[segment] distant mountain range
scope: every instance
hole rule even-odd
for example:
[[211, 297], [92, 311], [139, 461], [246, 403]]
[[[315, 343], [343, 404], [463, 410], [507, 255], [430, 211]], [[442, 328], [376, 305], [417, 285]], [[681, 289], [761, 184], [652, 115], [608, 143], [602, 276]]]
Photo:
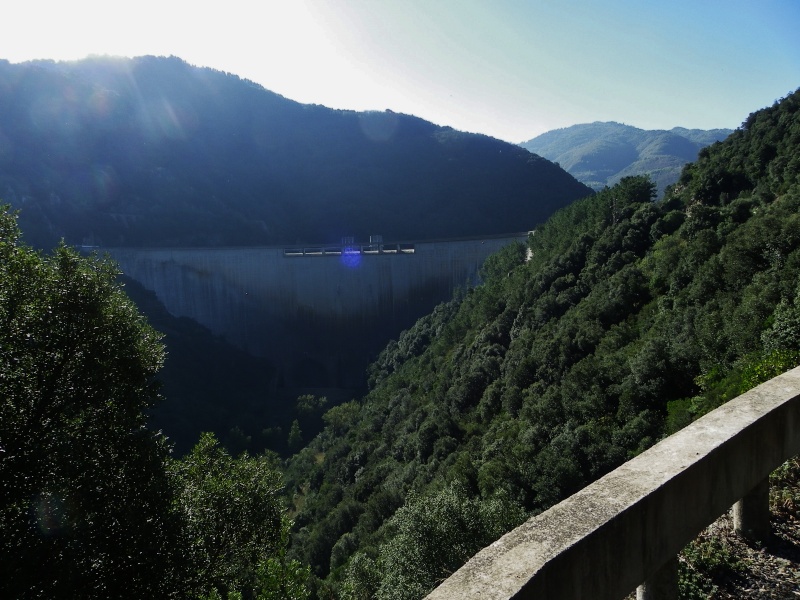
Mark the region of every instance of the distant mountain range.
[[382, 234], [387, 241], [497, 234], [534, 228], [557, 209], [592, 191], [553, 163], [516, 146], [486, 136], [465, 133], [394, 112], [352, 112], [299, 104], [231, 74], [192, 66], [175, 57], [123, 59], [97, 57], [75, 62], [38, 61], [20, 64], [0, 61], [0, 198], [21, 209], [20, 224], [28, 243], [45, 248], [63, 237], [68, 243], [113, 246], [230, 246], [338, 242], [347, 235], [365, 241], [372, 234]]
[[523, 148], [555, 162], [580, 181], [596, 190], [613, 185], [626, 176], [648, 174], [657, 185], [659, 197], [663, 192], [666, 186], [676, 182], [684, 165], [695, 160], [700, 149], [713, 143], [724, 139], [733, 131], [729, 129], [700, 130], [677, 127], [670, 130], [645, 130], [614, 122], [596, 122], [588, 124], [581, 124], [548, 132], [521, 144]]

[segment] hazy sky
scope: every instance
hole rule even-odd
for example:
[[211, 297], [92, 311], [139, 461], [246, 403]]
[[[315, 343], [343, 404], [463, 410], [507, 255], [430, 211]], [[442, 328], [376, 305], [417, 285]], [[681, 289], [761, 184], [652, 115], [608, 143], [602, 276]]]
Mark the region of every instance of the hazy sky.
[[678, 126], [698, 128], [737, 127], [749, 114], [800, 87], [800, 1], [794, 0], [228, 0], [212, 2], [193, 0], [23, 0], [3, 6], [0, 57], [15, 62], [38, 58], [75, 59], [96, 53], [122, 56], [175, 55], [191, 63], [233, 73], [297, 101], [353, 110], [391, 109], [462, 130], [489, 134], [513, 142], [524, 141], [551, 129], [593, 121], [617, 121], [648, 129]]

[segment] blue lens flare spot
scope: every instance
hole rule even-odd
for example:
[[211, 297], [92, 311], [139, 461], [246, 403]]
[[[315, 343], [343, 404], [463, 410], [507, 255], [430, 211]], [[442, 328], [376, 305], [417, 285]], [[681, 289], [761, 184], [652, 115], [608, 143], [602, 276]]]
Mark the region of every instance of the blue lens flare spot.
[[354, 269], [359, 267], [363, 256], [358, 248], [344, 247], [340, 258], [342, 262], [346, 267]]

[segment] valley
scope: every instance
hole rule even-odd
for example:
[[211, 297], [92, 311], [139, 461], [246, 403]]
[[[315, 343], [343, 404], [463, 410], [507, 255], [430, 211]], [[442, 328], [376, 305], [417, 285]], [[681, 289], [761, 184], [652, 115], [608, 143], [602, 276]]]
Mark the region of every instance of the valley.
[[[7, 203], [0, 212], [0, 482], [0, 528], [8, 536], [0, 555], [10, 574], [0, 588], [8, 597], [107, 597], [420, 599], [484, 546], [753, 386], [800, 364], [800, 90], [750, 114], [734, 132], [663, 132], [643, 144], [654, 152], [687, 148], [697, 156], [682, 167], [668, 159], [671, 184], [624, 172], [636, 159], [630, 149], [591, 141], [589, 154], [569, 151], [597, 191], [551, 161], [518, 146], [388, 111], [358, 113], [293, 102], [246, 80], [171, 57], [94, 58], [72, 62], [0, 63], [0, 189]], [[689, 599], [717, 593], [741, 566], [714, 542], [699, 540], [681, 554], [680, 590]], [[798, 464], [791, 461], [778, 470], [780, 531], [797, 528]], [[712, 135], [689, 144], [676, 136]]]

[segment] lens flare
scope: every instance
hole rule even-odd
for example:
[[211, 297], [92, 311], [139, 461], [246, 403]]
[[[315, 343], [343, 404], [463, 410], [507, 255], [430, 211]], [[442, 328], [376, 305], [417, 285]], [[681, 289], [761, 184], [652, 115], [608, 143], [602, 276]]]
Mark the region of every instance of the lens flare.
[[360, 266], [362, 258], [362, 254], [358, 248], [346, 246], [342, 248], [342, 253], [340, 259], [343, 265], [349, 268], [354, 269]]
[[391, 139], [394, 135], [399, 123], [398, 115], [390, 111], [382, 112], [377, 112], [376, 111], [359, 114], [359, 124], [364, 135], [369, 139], [376, 142], [385, 142]]

